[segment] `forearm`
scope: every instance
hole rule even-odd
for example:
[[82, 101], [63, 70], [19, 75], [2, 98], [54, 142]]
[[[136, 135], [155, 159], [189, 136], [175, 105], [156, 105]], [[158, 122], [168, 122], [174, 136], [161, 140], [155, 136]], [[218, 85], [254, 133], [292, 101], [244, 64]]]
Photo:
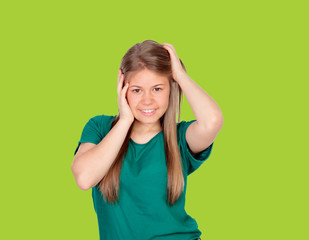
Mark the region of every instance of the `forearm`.
[[105, 176], [113, 162], [114, 162], [117, 156], [124, 141], [131, 124], [125, 121], [119, 120], [116, 124], [102, 140], [101, 142], [94, 147], [83, 154], [79, 157], [75, 159], [75, 168], [78, 173], [78, 177], [80, 184], [87, 187], [84, 188], [88, 189], [94, 186]]
[[208, 127], [211, 124], [220, 122], [220, 124], [223, 124], [223, 116], [219, 106], [204, 90], [187, 75], [183, 75], [177, 79], [177, 81], [181, 88], [192, 110], [198, 124], [204, 127]]

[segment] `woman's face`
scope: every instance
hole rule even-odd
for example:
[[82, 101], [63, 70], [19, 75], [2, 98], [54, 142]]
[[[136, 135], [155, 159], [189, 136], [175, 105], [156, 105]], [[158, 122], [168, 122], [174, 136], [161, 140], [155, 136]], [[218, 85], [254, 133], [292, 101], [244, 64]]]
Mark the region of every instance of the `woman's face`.
[[127, 100], [133, 114], [136, 119], [142, 123], [152, 124], [152, 123], [156, 124], [164, 114], [168, 108], [169, 100], [170, 89], [168, 77], [160, 75], [154, 72], [147, 69], [142, 69], [144, 70], [139, 71], [130, 77], [129, 82], [129, 87], [127, 91]]

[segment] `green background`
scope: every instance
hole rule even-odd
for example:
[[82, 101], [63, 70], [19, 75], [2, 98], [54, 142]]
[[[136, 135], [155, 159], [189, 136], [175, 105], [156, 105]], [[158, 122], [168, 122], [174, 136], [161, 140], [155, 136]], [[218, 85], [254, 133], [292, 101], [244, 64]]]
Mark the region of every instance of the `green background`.
[[[202, 240], [308, 239], [308, 87], [308, 7], [304, 1], [159, 1], [152, 1], [29, 1], [2, 1], [0, 5], [1, 43], [0, 47], [1, 109], [1, 239], [99, 239], [97, 221], [91, 198], [91, 190], [83, 191], [78, 188], [70, 168], [83, 127], [91, 117], [101, 114], [117, 115], [117, 73], [121, 58], [132, 45], [148, 39], [173, 44], [178, 55], [185, 64], [189, 76], [205, 90], [220, 106], [224, 117], [224, 126], [216, 138], [211, 156], [196, 172], [189, 176], [186, 200], [186, 212], [198, 222]], [[196, 119], [184, 96], [181, 120]]]

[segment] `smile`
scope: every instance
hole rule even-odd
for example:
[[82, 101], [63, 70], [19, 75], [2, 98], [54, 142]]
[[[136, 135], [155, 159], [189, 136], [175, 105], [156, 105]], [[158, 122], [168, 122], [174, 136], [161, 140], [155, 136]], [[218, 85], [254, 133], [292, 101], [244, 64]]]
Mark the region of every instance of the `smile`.
[[143, 115], [146, 116], [151, 116], [155, 114], [156, 110], [157, 109], [146, 109], [148, 110], [144, 109], [146, 110], [140, 110]]
[[148, 112], [152, 112], [156, 109], [151, 109], [149, 110], [141, 110], [141, 111], [146, 112], [150, 113]]

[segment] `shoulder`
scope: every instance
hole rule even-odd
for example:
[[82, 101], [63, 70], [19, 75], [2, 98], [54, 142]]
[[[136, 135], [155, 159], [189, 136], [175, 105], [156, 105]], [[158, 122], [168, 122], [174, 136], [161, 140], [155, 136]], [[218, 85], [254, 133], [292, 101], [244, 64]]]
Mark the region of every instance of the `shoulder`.
[[112, 120], [117, 116], [115, 115], [110, 115], [103, 114], [99, 115], [96, 115], [90, 118], [89, 121], [91, 121], [97, 125], [100, 126], [107, 124], [107, 123], [112, 122]]
[[87, 128], [89, 128], [93, 129], [100, 134], [102, 134], [101, 138], [102, 137], [108, 133], [111, 127], [112, 122], [116, 116], [117, 115], [110, 115], [103, 114], [99, 115], [96, 115], [90, 118], [86, 124]]

